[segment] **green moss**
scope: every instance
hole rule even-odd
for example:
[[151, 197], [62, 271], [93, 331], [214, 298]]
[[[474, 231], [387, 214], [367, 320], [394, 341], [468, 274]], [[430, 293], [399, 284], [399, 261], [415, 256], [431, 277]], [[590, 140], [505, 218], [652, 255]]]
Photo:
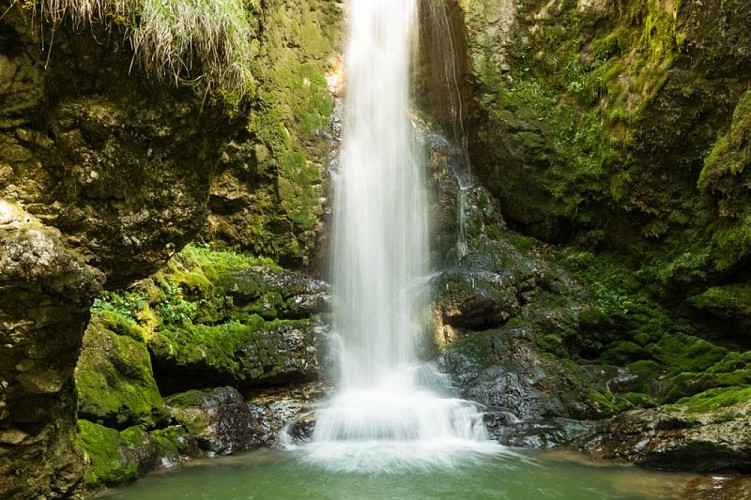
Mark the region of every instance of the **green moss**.
[[751, 387], [745, 386], [740, 387], [718, 388], [713, 388], [688, 398], [684, 398], [677, 401], [676, 406], [684, 407], [693, 412], [702, 413], [714, 411], [751, 400]]
[[592, 389], [587, 392], [587, 399], [595, 404], [598, 412], [604, 416], [616, 414], [624, 408], [619, 408], [619, 402], [611, 393]]
[[641, 408], [650, 408], [656, 406], [654, 399], [647, 394], [641, 393], [636, 393], [632, 392], [624, 395], [623, 397], [628, 403], [634, 407]]
[[183, 426], [177, 425], [174, 425], [161, 429], [156, 430], [151, 433], [151, 437], [159, 449], [161, 455], [175, 459], [187, 451], [186, 438], [188, 434]]
[[659, 364], [651, 360], [639, 360], [627, 365], [628, 370], [641, 378], [649, 380], [656, 380], [662, 371]]
[[636, 360], [642, 360], [650, 356], [640, 345], [627, 341], [620, 341], [615, 343], [601, 354], [600, 359], [608, 364], [625, 365]]
[[687, 304], [697, 309], [705, 311], [721, 319], [742, 319], [751, 318], [751, 284], [734, 284], [730, 285], [711, 287], [702, 293], [698, 295], [691, 297], [687, 300]]
[[230, 321], [217, 325], [184, 325], [178, 330], [167, 329], [156, 332], [149, 343], [153, 355], [174, 366], [205, 370], [220, 374], [239, 383], [266, 377], [272, 377], [284, 368], [286, 361], [284, 339], [269, 332], [280, 325], [303, 326], [307, 325], [307, 320], [267, 322], [257, 315], [250, 315], [244, 322]]
[[256, 142], [254, 170], [258, 172], [259, 183], [253, 191], [254, 203], [248, 208], [250, 212], [234, 234], [232, 243], [241, 245], [260, 255], [270, 256], [279, 262], [301, 264], [305, 250], [315, 244], [322, 215], [320, 200], [323, 194], [322, 172], [329, 145], [325, 135], [334, 101], [328, 91], [325, 75], [335, 51], [333, 46], [339, 41], [341, 12], [335, 5], [315, 0], [302, 0], [293, 3], [271, 0], [263, 5], [264, 14], [261, 52], [253, 70], [258, 86], [247, 129]]
[[676, 374], [684, 372], [699, 372], [707, 369], [724, 358], [728, 351], [724, 348], [717, 346], [697, 337], [683, 334], [666, 334], [661, 337], [659, 342], [647, 345], [646, 349], [653, 358], [667, 365], [670, 374]]
[[122, 428], [129, 425], [140, 424], [152, 426], [166, 417], [164, 405], [153, 377], [150, 358], [146, 346], [130, 337], [119, 335], [106, 328], [112, 319], [113, 313], [106, 312], [104, 320], [97, 315], [93, 316], [92, 320], [84, 336], [84, 346], [75, 371], [75, 381], [79, 404], [79, 414], [85, 418], [102, 422], [113, 427]]
[[139, 476], [139, 465], [137, 461], [130, 459], [128, 454], [123, 453], [124, 450], [137, 448], [143, 446], [147, 439], [142, 431], [137, 428], [128, 429], [122, 433], [95, 423], [84, 420], [78, 420], [78, 427], [89, 462], [86, 468], [83, 479], [85, 486], [89, 489], [96, 489], [106, 485], [120, 483], [135, 479]]
[[714, 221], [712, 240], [717, 259], [717, 267], [722, 270], [730, 268], [751, 254], [751, 214], [747, 187], [751, 170], [747, 168], [751, 163], [751, 89], [740, 98], [735, 110], [729, 131], [718, 139], [705, 161], [698, 183], [699, 188], [710, 198], [714, 211], [713, 217]]

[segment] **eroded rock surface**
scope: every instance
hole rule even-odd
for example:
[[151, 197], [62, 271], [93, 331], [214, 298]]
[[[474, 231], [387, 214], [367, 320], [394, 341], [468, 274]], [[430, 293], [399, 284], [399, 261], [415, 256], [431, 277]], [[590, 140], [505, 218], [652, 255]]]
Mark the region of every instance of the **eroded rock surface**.
[[5, 496], [34, 497], [38, 495], [59, 496], [68, 494], [80, 478], [83, 468], [81, 452], [74, 446], [76, 401], [72, 383], [72, 375], [81, 345], [82, 334], [89, 317], [89, 308], [94, 296], [100, 292], [105, 278], [102, 272], [91, 266], [66, 244], [65, 237], [57, 230], [45, 225], [16, 204], [0, 200], [0, 492]]
[[74, 444], [76, 404], [72, 377], [92, 301], [106, 285], [113, 288], [154, 271], [201, 229], [205, 219], [211, 170], [219, 155], [220, 145], [233, 130], [224, 114], [188, 89], [176, 90], [150, 84], [137, 72], [129, 73], [130, 58], [119, 36], [93, 26], [80, 35], [67, 25], [57, 27], [53, 45], [29, 10], [0, 1], [0, 123], [0, 346], [0, 442], [0, 496], [26, 498], [73, 495], [84, 467], [80, 448]]

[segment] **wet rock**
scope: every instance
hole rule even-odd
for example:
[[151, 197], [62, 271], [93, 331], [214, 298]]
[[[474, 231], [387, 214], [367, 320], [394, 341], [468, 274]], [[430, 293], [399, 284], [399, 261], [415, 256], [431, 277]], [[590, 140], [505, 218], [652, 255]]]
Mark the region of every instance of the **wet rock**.
[[599, 457], [623, 460], [652, 468], [674, 470], [687, 470], [701, 472], [748, 472], [751, 468], [751, 423], [748, 418], [751, 403], [747, 402], [706, 413], [698, 413], [676, 406], [625, 412], [601, 424], [579, 442], [580, 449]]
[[[578, 393], [580, 381], [575, 378], [575, 374], [567, 370], [542, 354], [523, 330], [508, 329], [501, 332], [489, 331], [476, 334], [466, 342], [450, 349], [439, 358], [439, 367], [451, 375], [462, 397], [479, 403], [489, 408], [491, 412], [505, 412], [517, 419], [532, 420], [557, 417], [582, 418], [598, 414], [589, 401]], [[484, 363], [474, 355], [487, 356]]]
[[251, 310], [269, 319], [278, 318], [293, 319], [306, 318], [325, 311], [330, 307], [330, 288], [328, 284], [320, 280], [313, 279], [301, 272], [276, 270], [261, 266], [250, 269], [232, 269], [221, 275], [218, 280], [218, 285], [222, 287], [233, 297], [235, 306], [241, 309], [244, 305], [257, 304]]
[[312, 434], [315, 423], [315, 412], [324, 397], [332, 389], [323, 383], [312, 383], [281, 390], [273, 390], [254, 395], [248, 403], [250, 409], [256, 418], [256, 426], [264, 446], [277, 446], [289, 444], [299, 444], [307, 442]]
[[484, 415], [484, 421], [488, 429], [490, 437], [503, 445], [527, 448], [553, 448], [567, 446], [590, 430], [590, 425], [587, 421], [558, 418], [539, 420], [520, 420], [507, 413], [490, 411]]
[[259, 428], [256, 418], [237, 389], [230, 387], [221, 387], [206, 392], [194, 390], [174, 395], [167, 399], [174, 417], [182, 424], [197, 441], [201, 449], [217, 454], [224, 455], [251, 450], [262, 446], [264, 437]]

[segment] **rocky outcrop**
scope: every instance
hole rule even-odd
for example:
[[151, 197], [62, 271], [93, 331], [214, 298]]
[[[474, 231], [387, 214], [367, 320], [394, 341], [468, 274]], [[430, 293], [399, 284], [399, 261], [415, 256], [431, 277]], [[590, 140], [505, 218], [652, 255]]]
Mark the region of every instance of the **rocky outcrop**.
[[622, 248], [630, 242], [622, 231], [627, 227], [644, 237], [668, 237], [685, 229], [705, 225], [707, 220], [685, 220], [705, 205], [696, 187], [705, 153], [717, 139], [717, 131], [727, 128], [735, 105], [751, 83], [747, 69], [751, 40], [746, 29], [751, 12], [743, 2], [659, 5], [639, 0], [616, 6], [597, 2], [493, 2], [475, 0], [464, 3], [471, 67], [479, 82], [475, 92], [478, 114], [472, 125], [470, 152], [476, 167], [500, 202], [509, 225], [549, 241], [568, 241], [580, 230], [606, 229], [611, 242]]
[[318, 273], [316, 253], [321, 252], [319, 241], [324, 230], [323, 221], [327, 192], [324, 171], [331, 145], [328, 120], [334, 106], [334, 98], [329, 92], [326, 75], [336, 61], [335, 55], [343, 40], [342, 32], [343, 4], [337, 0], [306, 0], [296, 1], [271, 0], [263, 2], [263, 26], [259, 33], [258, 43], [262, 48], [254, 62], [253, 71], [256, 88], [247, 123], [225, 148], [214, 174], [209, 203], [210, 215], [201, 236], [207, 240], [226, 242], [231, 247], [270, 257], [289, 269], [304, 267]]
[[58, 26], [51, 41], [48, 31], [39, 31], [43, 22], [16, 2], [0, 2], [0, 116], [0, 259], [3, 263], [0, 273], [0, 364], [2, 391], [0, 399], [0, 497], [34, 498], [70, 495], [81, 479], [83, 461], [80, 449], [74, 445], [76, 404], [72, 377], [93, 299], [106, 287], [121, 285], [152, 272], [200, 230], [205, 220], [211, 171], [219, 156], [220, 146], [234, 127], [219, 110], [188, 89], [171, 89], [149, 84], [138, 72], [129, 73], [131, 58], [117, 34], [92, 25], [79, 35], [67, 24]]
[[[107, 356], [113, 361], [136, 347], [143, 352], [132, 359], [137, 365], [129, 368], [121, 362], [113, 364], [123, 367], [117, 383], [127, 385], [136, 383], [140, 373], [152, 373], [163, 396], [192, 389], [230, 385], [243, 389], [317, 379], [322, 372], [322, 350], [330, 328], [319, 317], [330, 305], [328, 284], [294, 271], [286, 271], [267, 260], [190, 245], [174, 257], [163, 270], [121, 292], [110, 292], [95, 303], [96, 323], [104, 336], [111, 332], [121, 349], [111, 349]], [[80, 381], [89, 380], [99, 372], [92, 363], [102, 357], [95, 349], [97, 345], [91, 342], [92, 351], [83, 353], [86, 363], [79, 366]], [[149, 391], [145, 391], [139, 401], [139, 408], [148, 409], [145, 405]], [[111, 383], [110, 390], [118, 391]]]
[[83, 464], [80, 450], [74, 446], [76, 401], [72, 383], [72, 375], [81, 345], [82, 334], [89, 317], [89, 307], [93, 296], [100, 292], [105, 276], [68, 246], [64, 236], [56, 229], [49, 227], [14, 203], [0, 200], [0, 383], [0, 492], [6, 497], [62, 496], [70, 493], [82, 474]]
[[748, 419], [750, 403], [746, 401], [742, 403], [719, 408], [707, 413], [695, 413], [679, 406], [647, 410], [636, 410], [623, 413], [597, 428], [594, 433], [588, 433], [578, 444], [583, 450], [598, 457], [625, 461], [646, 467], [660, 469], [685, 470], [701, 472], [751, 472], [751, 425]]

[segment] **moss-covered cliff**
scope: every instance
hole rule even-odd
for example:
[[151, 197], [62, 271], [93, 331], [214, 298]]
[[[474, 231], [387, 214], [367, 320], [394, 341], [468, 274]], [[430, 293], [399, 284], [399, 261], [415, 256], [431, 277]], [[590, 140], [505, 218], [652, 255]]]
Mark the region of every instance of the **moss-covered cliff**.
[[[575, 324], [550, 324], [538, 334], [538, 347], [561, 358], [561, 363], [593, 364], [615, 370], [600, 402], [615, 405], [612, 411], [671, 403], [664, 413], [636, 413], [618, 420], [603, 433], [613, 435], [599, 452], [657, 466], [711, 468], [719, 465], [685, 460], [697, 442], [713, 443], [718, 454], [726, 453], [712, 426], [726, 421], [729, 428], [746, 418], [749, 297], [747, 198], [748, 135], [751, 39], [746, 28], [751, 21], [751, 10], [745, 2], [559, 1], [532, 2], [469, 0], [461, 2], [467, 29], [469, 69], [462, 79], [475, 82], [468, 132], [473, 169], [493, 194], [509, 227], [564, 248], [547, 255], [550, 262], [564, 267], [587, 291], [595, 307]], [[617, 426], [659, 428], [662, 418], [679, 420], [687, 433], [644, 433], [651, 451], [639, 454]], [[745, 450], [741, 437], [737, 447], [726, 450], [742, 469]]]
[[[205, 237], [297, 265], [303, 264], [320, 233], [323, 151], [327, 138], [322, 131], [332, 104], [323, 76], [338, 36], [340, 7], [336, 2], [212, 2], [212, 9], [195, 9], [195, 3], [159, 2], [115, 1], [74, 2], [45, 0], [0, 2], [0, 191], [2, 210], [0, 290], [0, 361], [0, 496], [27, 497], [73, 495], [81, 482], [83, 451], [75, 442], [76, 400], [72, 378], [94, 297], [153, 273], [202, 230]], [[81, 414], [109, 425], [165, 425], [164, 408], [150, 373], [145, 343], [117, 335], [116, 330], [98, 317], [87, 333], [85, 362], [97, 367], [98, 376], [81, 379]], [[168, 294], [164, 314], [182, 316], [181, 302]], [[117, 395], [105, 400], [94, 397], [114, 382]], [[260, 361], [248, 350], [244, 355], [262, 371], [273, 364]], [[298, 329], [281, 336], [296, 340]], [[276, 332], [269, 335], [269, 342], [277, 342]], [[246, 329], [246, 338], [259, 328]]]

